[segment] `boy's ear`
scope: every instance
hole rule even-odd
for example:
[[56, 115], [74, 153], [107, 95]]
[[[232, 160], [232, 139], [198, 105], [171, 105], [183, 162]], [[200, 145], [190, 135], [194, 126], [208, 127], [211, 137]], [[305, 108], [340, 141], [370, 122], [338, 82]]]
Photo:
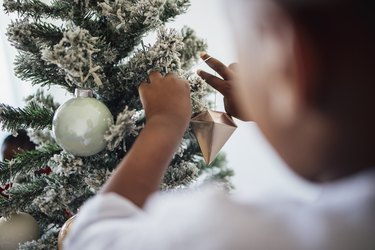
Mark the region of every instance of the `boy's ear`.
[[292, 87], [289, 81], [280, 81], [276, 84], [273, 84], [272, 89], [269, 93], [269, 102], [268, 104], [270, 116], [273, 121], [272, 122], [276, 123], [282, 127], [289, 127], [293, 125], [299, 115], [300, 110], [299, 108], [299, 100], [298, 96], [296, 92]]
[[290, 126], [304, 113], [310, 104], [308, 91], [309, 85], [309, 80], [312, 76], [312, 67], [313, 63], [310, 43], [306, 43], [306, 38], [302, 30], [289, 18], [284, 18], [282, 24], [278, 24], [279, 29], [273, 31], [274, 34], [271, 36], [274, 49], [276, 52], [274, 56], [279, 58], [275, 63], [270, 63], [273, 67], [273, 71], [268, 82], [269, 84], [269, 107], [271, 115], [281, 126]]
[[290, 126], [305, 113], [312, 104], [310, 99], [312, 87], [311, 84], [313, 79], [314, 65], [313, 50], [308, 38], [303, 31], [290, 19], [286, 18], [284, 24], [286, 28], [280, 29], [275, 33], [275, 37], [282, 55], [279, 62], [278, 71], [269, 82], [269, 108], [271, 113], [271, 117], [274, 117], [275, 121], [285, 126]]

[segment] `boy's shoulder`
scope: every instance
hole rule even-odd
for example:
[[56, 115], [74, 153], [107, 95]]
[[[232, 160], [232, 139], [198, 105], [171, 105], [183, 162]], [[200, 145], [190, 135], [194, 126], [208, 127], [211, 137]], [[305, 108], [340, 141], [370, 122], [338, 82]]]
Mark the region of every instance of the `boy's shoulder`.
[[[192, 248], [200, 250], [199, 246], [193, 246], [190, 242], [195, 239], [200, 243], [204, 242], [208, 244], [212, 242], [220, 243], [221, 248], [206, 248], [210, 249], [246, 249], [250, 246], [259, 247], [269, 247], [266, 249], [368, 249], [369, 245], [375, 249], [375, 241], [372, 235], [375, 230], [375, 225], [368, 222], [375, 221], [375, 170], [370, 170], [337, 182], [322, 186], [322, 195], [315, 201], [311, 203], [292, 202], [288, 200], [269, 200], [265, 202], [259, 202], [236, 199], [224, 192], [211, 187], [180, 193], [156, 194], [148, 203], [146, 207], [146, 213], [155, 224], [159, 224], [173, 232], [184, 235], [183, 240]], [[355, 233], [353, 227], [357, 228]]]

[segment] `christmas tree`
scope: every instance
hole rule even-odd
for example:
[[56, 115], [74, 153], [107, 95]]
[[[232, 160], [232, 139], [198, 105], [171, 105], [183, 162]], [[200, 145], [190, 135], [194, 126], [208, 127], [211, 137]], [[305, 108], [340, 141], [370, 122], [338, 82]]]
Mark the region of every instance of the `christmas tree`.
[[[3, 129], [16, 134], [19, 129], [25, 129], [32, 140], [37, 146], [35, 150], [20, 152], [13, 160], [0, 162], [0, 211], [0, 215], [7, 219], [18, 212], [24, 212], [33, 216], [39, 226], [41, 235], [38, 239], [21, 244], [19, 249], [57, 249], [57, 233], [67, 219], [77, 212], [80, 206], [100, 189], [135, 140], [145, 121], [138, 93], [138, 87], [141, 82], [147, 80], [148, 73], [154, 69], [164, 74], [172, 72], [188, 79], [191, 85], [191, 96], [194, 114], [198, 114], [209, 106], [207, 99], [210, 92], [203, 80], [193, 74], [189, 74], [189, 69], [197, 61], [199, 52], [207, 49], [204, 41], [196, 37], [194, 31], [186, 27], [179, 31], [166, 28], [165, 24], [188, 10], [189, 0], [55, 0], [50, 2], [35, 0], [3, 0], [5, 12], [18, 14], [18, 18], [11, 23], [7, 31], [8, 40], [19, 52], [15, 62], [15, 73], [21, 79], [29, 82], [36, 87], [35, 94], [25, 98], [25, 107], [15, 108], [5, 104], [0, 104], [0, 122]], [[106, 148], [92, 155], [79, 156], [63, 149], [52, 132], [53, 120], [59, 105], [45, 87], [59, 85], [71, 94], [77, 89], [90, 89], [95, 99], [107, 107], [114, 121], [103, 134]], [[228, 178], [232, 173], [225, 165], [225, 157], [219, 156], [209, 167], [204, 163], [199, 147], [191, 129], [189, 128], [165, 175], [161, 190], [168, 190], [185, 187], [202, 179], [216, 179], [228, 183]], [[155, 44], [144, 44], [142, 40], [149, 33], [157, 33]], [[72, 119], [77, 119], [77, 114], [72, 114]]]

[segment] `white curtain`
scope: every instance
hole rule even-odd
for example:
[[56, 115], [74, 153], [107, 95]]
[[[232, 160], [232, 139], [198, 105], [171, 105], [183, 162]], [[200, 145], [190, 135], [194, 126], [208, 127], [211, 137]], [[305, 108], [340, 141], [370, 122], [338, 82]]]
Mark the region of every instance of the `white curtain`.
[[[30, 94], [32, 90], [31, 84], [23, 82], [14, 76], [14, 67], [13, 62], [17, 52], [10, 44], [6, 37], [6, 31], [7, 27], [10, 22], [10, 16], [4, 13], [2, 9], [0, 16], [0, 39], [1, 43], [0, 54], [0, 77], [1, 81], [0, 96], [0, 103], [7, 103], [11, 105], [18, 106], [22, 105], [23, 96]], [[3, 0], [0, 0], [1, 7], [3, 3]], [[12, 16], [13, 19], [17, 16]]]

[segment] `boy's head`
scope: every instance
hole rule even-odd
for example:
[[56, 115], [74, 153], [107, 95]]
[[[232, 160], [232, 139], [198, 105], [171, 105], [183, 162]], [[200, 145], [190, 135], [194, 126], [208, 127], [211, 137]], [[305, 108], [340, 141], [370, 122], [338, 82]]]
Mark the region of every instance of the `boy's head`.
[[232, 16], [235, 33], [238, 42], [241, 72], [241, 80], [246, 96], [243, 96], [244, 104], [267, 138], [291, 168], [305, 178], [316, 181], [336, 179], [375, 165], [375, 116], [373, 116], [375, 87], [374, 63], [375, 55], [375, 2], [370, 0], [313, 1], [293, 0], [239, 0], [232, 2]]
[[27, 134], [25, 130], [21, 130], [17, 131], [17, 136], [10, 135], [5, 138], [2, 145], [1, 150], [4, 160], [9, 160], [13, 159], [16, 154], [23, 151], [31, 150], [35, 148], [35, 144], [34, 143], [30, 141], [30, 139]]

